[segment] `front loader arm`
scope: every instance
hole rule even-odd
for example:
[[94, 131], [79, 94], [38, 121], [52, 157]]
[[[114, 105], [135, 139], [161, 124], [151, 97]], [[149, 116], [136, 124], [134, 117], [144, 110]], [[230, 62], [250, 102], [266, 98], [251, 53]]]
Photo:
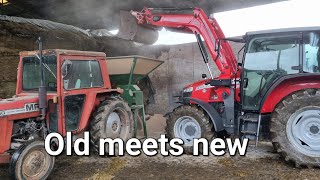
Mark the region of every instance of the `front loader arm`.
[[[207, 45], [208, 49], [220, 72], [220, 79], [229, 79], [234, 78], [237, 72], [237, 62], [232, 51], [230, 44], [226, 41], [225, 42], [225, 37], [221, 29], [216, 20], [212, 18], [208, 18], [202, 9], [196, 8], [192, 8], [193, 13], [187, 14], [180, 13], [175, 10], [170, 11], [163, 13], [158, 13], [152, 14], [154, 9], [150, 8], [144, 8], [141, 12], [131, 11], [131, 14], [136, 17], [138, 24], [149, 26], [158, 27], [165, 27], [172, 28], [183, 31], [192, 33], [199, 34], [203, 37]], [[217, 48], [220, 39], [221, 40], [220, 53], [218, 53]]]

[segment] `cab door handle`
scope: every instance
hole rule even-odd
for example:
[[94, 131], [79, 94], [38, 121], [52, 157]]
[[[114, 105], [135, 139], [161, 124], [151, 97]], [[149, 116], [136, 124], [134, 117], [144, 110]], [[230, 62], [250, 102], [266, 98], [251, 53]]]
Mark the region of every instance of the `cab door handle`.
[[247, 88], [249, 79], [247, 78], [243, 78], [243, 88]]

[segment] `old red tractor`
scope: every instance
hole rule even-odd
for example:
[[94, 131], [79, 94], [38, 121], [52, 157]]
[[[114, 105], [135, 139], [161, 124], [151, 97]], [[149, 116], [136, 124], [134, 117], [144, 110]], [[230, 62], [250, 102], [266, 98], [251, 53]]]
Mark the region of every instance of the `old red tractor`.
[[44, 139], [49, 132], [57, 132], [63, 136], [68, 132], [72, 132], [74, 138], [82, 136], [84, 131], [90, 129], [91, 142], [97, 147], [99, 138], [121, 138], [125, 140], [132, 137], [133, 127], [133, 123], [131, 110], [127, 103], [118, 96], [122, 93], [122, 89], [112, 89], [111, 87], [107, 65], [106, 56], [104, 53], [66, 50], [46, 50], [42, 51], [42, 46], [40, 42], [39, 51], [25, 52], [20, 52], [20, 61], [18, 69], [16, 93], [15, 97], [8, 99], [2, 99], [0, 102], [0, 163], [10, 163], [10, 171], [13, 178], [20, 179], [46, 179], [53, 168], [54, 162], [54, 157], [47, 154], [44, 148]]
[[[284, 29], [247, 33], [243, 39], [226, 39], [216, 20], [212, 17], [208, 18], [204, 12], [198, 8], [177, 9], [173, 8], [158, 9], [154, 8], [144, 8], [141, 12], [131, 11], [132, 15], [136, 18], [138, 24], [152, 28], [163, 27], [177, 31], [194, 33], [198, 41], [199, 47], [210, 74], [209, 78], [203, 75], [204, 80], [186, 86], [182, 91], [179, 99], [181, 104], [170, 113], [167, 120], [167, 133], [171, 138], [178, 137], [184, 140], [184, 147], [187, 152], [192, 151], [193, 139], [202, 137], [209, 140], [222, 134], [237, 135], [241, 137], [258, 140], [262, 128], [270, 131], [272, 141], [275, 148], [286, 160], [294, 162], [296, 166], [306, 166], [311, 167], [320, 166], [320, 58], [319, 40], [320, 27], [312, 28], [306, 28]], [[229, 40], [244, 42], [244, 55], [241, 63], [238, 63], [232, 51]], [[218, 77], [213, 77], [208, 61], [211, 57], [220, 72]]]

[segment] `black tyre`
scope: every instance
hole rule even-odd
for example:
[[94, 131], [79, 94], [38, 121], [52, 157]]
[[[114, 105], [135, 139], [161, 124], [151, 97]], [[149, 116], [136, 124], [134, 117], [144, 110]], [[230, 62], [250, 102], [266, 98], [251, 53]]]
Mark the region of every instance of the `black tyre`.
[[283, 99], [281, 103], [278, 104], [272, 115], [272, 118], [270, 126], [271, 136], [274, 147], [281, 156], [284, 157], [286, 161], [294, 162], [296, 167], [304, 166], [311, 167], [320, 167], [320, 94], [320, 90], [310, 89], [296, 92]]
[[[99, 106], [97, 110], [94, 114], [93, 119], [90, 123], [90, 134], [91, 142], [97, 151], [99, 150], [99, 140], [102, 139], [109, 138], [113, 139], [117, 138], [121, 138], [124, 142], [131, 138], [133, 134], [133, 118], [131, 110], [127, 103], [119, 97], [114, 97], [106, 100]], [[106, 144], [105, 150], [107, 155], [109, 155], [109, 148], [107, 142]], [[118, 153], [117, 143], [115, 149], [115, 154], [119, 154]]]
[[9, 169], [10, 174], [13, 179], [24, 180], [44, 180], [48, 178], [53, 169], [55, 161], [55, 158], [47, 153], [45, 149], [43, 141], [34, 141], [27, 144], [22, 145], [13, 155], [10, 162]]
[[170, 139], [175, 138], [181, 138], [184, 142], [184, 152], [188, 154], [193, 154], [193, 139], [198, 138], [206, 138], [210, 143], [215, 134], [212, 123], [209, 119], [208, 115], [206, 115], [202, 109], [196, 106], [183, 105], [177, 108], [171, 113], [169, 115], [167, 119], [167, 123], [166, 132]]

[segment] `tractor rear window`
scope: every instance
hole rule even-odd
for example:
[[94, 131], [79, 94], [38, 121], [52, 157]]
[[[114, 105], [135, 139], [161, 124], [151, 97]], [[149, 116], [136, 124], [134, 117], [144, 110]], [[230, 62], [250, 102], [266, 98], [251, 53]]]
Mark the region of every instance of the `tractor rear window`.
[[80, 89], [84, 88], [101, 87], [104, 85], [103, 82], [100, 66], [98, 61], [94, 60], [65, 60], [63, 64], [61, 69], [63, 78], [64, 88], [67, 89]]
[[319, 32], [312, 32], [304, 34], [304, 44], [303, 63], [303, 70], [304, 72], [315, 73], [320, 72], [320, 51], [319, 47], [320, 43], [320, 37]]
[[[23, 73], [22, 82], [23, 90], [26, 91], [33, 91], [38, 90], [38, 89], [40, 85], [40, 60], [36, 56], [32, 56], [30, 57], [24, 57], [23, 60]], [[44, 82], [46, 86], [47, 84], [47, 91], [55, 92], [56, 90], [56, 81], [57, 83], [56, 76], [57, 68], [56, 57], [55, 55], [51, 55], [49, 56], [43, 56], [44, 76]]]

